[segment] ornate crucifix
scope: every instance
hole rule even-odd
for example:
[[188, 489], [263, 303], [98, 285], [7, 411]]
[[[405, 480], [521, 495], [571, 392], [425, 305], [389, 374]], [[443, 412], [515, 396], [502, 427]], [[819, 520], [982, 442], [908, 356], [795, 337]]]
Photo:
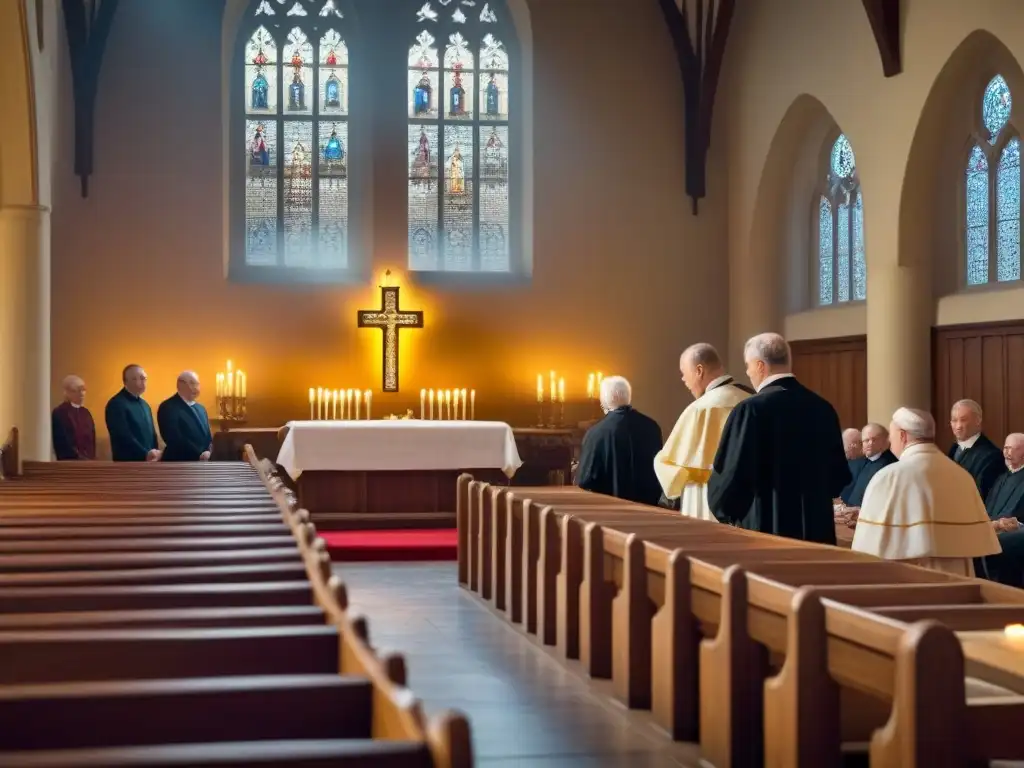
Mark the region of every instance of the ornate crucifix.
[[[382, 285], [381, 290], [381, 308], [377, 310], [358, 310], [357, 315], [358, 328], [380, 328], [383, 332], [383, 370], [382, 391], [387, 392], [399, 392], [399, 330], [405, 328], [424, 328], [423, 311], [400, 311], [399, 306], [399, 288]], [[386, 278], [390, 276], [390, 269], [385, 274]]]

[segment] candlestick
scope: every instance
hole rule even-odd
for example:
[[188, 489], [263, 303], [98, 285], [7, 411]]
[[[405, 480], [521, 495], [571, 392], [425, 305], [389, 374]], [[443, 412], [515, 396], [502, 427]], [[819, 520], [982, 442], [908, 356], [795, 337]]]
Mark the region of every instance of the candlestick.
[[466, 399], [467, 391], [464, 387], [461, 391], [462, 407], [462, 420], [466, 420]]
[[471, 390], [471, 414], [470, 416], [471, 420], [475, 420], [475, 405], [476, 395], [475, 390]]
[[361, 408], [361, 404], [362, 392], [358, 389], [354, 391], [355, 401], [355, 415], [356, 421], [360, 419]]
[[425, 415], [426, 393], [426, 389], [421, 389], [420, 394], [420, 420], [424, 420]]
[[372, 393], [369, 389], [365, 391], [366, 415], [367, 420], [371, 420], [371, 409]]
[[434, 419], [434, 412], [435, 390], [430, 388], [429, 393], [429, 419], [432, 420]]
[[565, 403], [565, 382], [564, 377], [560, 377], [558, 384], [558, 398], [560, 403]]
[[537, 401], [539, 403], [543, 403], [544, 397], [543, 377], [542, 374], [537, 374], [537, 389], [536, 387]]

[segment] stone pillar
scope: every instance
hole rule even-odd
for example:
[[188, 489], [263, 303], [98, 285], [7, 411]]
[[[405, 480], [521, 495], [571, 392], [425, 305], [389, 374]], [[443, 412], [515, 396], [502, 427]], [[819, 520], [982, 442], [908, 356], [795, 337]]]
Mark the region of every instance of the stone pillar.
[[871, 263], [868, 268], [867, 305], [867, 386], [869, 419], [888, 426], [892, 413], [899, 407], [908, 406], [931, 411], [931, 328], [934, 311], [931, 272], [926, 266], [905, 266]]
[[5, 434], [12, 425], [20, 429], [20, 452], [23, 459], [48, 461], [51, 457], [51, 442], [49, 421], [50, 397], [50, 270], [49, 209], [39, 205], [0, 207], [0, 433]]

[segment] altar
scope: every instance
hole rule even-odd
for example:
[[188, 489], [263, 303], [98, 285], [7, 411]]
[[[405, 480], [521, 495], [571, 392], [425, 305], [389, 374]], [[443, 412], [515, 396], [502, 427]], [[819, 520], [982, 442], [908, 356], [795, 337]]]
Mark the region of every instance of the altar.
[[522, 465], [512, 428], [503, 422], [460, 421], [379, 420], [375, 421], [296, 421], [287, 423], [276, 463], [294, 481], [300, 507], [307, 509], [319, 529], [372, 529], [450, 527], [454, 522], [456, 479], [463, 471], [492, 483], [508, 484]]

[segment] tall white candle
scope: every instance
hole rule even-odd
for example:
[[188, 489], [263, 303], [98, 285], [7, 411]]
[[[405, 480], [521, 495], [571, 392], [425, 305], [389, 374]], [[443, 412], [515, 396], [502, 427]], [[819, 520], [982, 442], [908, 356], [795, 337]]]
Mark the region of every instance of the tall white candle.
[[434, 412], [435, 390], [430, 388], [429, 393], [429, 419], [432, 420], [434, 419]]
[[460, 390], [457, 388], [453, 390], [453, 400], [454, 414], [453, 418], [457, 419], [459, 412], [459, 396]]
[[318, 420], [323, 418], [323, 401], [324, 391], [322, 387], [317, 388], [317, 416]]
[[466, 420], [466, 406], [467, 392], [465, 388], [461, 389], [462, 411], [462, 420]]
[[371, 420], [371, 413], [372, 393], [370, 389], [365, 391], [366, 415], [367, 420]]
[[351, 419], [354, 417], [353, 404], [353, 389], [347, 389], [345, 393], [347, 404], [346, 409], [347, 407], [348, 418]]
[[362, 392], [358, 389], [354, 391], [355, 403], [355, 419], [358, 420], [360, 419], [361, 405]]
[[475, 390], [471, 390], [471, 412], [470, 419], [475, 421], [475, 403], [476, 395]]
[[315, 390], [311, 387], [309, 390], [309, 392], [310, 419], [314, 420], [315, 416], [314, 412], [315, 400]]
[[445, 410], [447, 415], [446, 418], [451, 420], [451, 390], [445, 390]]
[[424, 420], [425, 415], [426, 393], [426, 389], [421, 389], [420, 394], [420, 420]]

